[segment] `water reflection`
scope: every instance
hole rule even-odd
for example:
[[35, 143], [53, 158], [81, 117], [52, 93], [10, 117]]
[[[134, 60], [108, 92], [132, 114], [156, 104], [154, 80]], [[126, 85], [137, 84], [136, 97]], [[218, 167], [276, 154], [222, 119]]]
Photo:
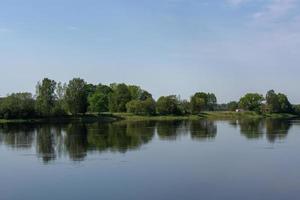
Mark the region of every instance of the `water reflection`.
[[[68, 124], [4, 124], [0, 125], [0, 144], [10, 148], [19, 150], [34, 149], [38, 156], [44, 163], [48, 163], [66, 155], [70, 160], [81, 161], [85, 159], [89, 152], [95, 151], [98, 152], [110, 152], [125, 153], [131, 150], [138, 150], [144, 145], [152, 141], [156, 134], [159, 140], [166, 140], [170, 141], [175, 140], [182, 136], [190, 136], [190, 138], [197, 141], [214, 140], [217, 136], [218, 131], [222, 132], [218, 128], [218, 122], [206, 120], [200, 121], [171, 121], [157, 122], [153, 121], [137, 122], [132, 122], [124, 121], [108, 124], [99, 123], [89, 124], [80, 123]], [[266, 138], [271, 143], [284, 139], [287, 135], [292, 125], [290, 121], [286, 120], [276, 120], [244, 119], [225, 122], [232, 127], [239, 128], [240, 133], [249, 140]]]
[[202, 121], [192, 121], [190, 125], [190, 131], [192, 139], [204, 140], [209, 139], [213, 139], [216, 137], [217, 133], [217, 126], [214, 121], [208, 121], [204, 120]]
[[[243, 119], [245, 120], [240, 120], [236, 121], [235, 125], [239, 126], [241, 134], [245, 136], [246, 138], [251, 140], [254, 139], [260, 139], [264, 137], [265, 134], [267, 136], [266, 137], [270, 143], [273, 143], [277, 141], [277, 140], [281, 140], [286, 138], [291, 127], [292, 126], [291, 121], [287, 120], [279, 119], [268, 119], [264, 120], [258, 119]], [[234, 125], [233, 121], [230, 125]]]
[[262, 137], [263, 137], [264, 130], [263, 132], [264, 124], [264, 123], [262, 120], [258, 119], [243, 119], [238, 121], [238, 125], [240, 126], [240, 130], [241, 134], [245, 136], [246, 138], [251, 139], [258, 139]]
[[160, 121], [162, 122], [157, 122], [157, 133], [160, 139], [165, 140], [176, 140], [179, 135], [187, 133], [187, 131], [183, 131], [187, 125], [186, 121]]
[[268, 140], [273, 143], [274, 142], [277, 140], [281, 140], [286, 138], [290, 129], [292, 125], [290, 121], [288, 120], [277, 120], [279, 119], [272, 120], [268, 119], [267, 121], [266, 119], [266, 135]]

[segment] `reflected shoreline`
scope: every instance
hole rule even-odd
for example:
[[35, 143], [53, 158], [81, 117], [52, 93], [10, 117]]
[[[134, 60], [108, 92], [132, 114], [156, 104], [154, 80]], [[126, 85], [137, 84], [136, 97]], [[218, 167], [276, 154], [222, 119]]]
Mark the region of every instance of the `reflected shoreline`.
[[[197, 121], [123, 121], [111, 123], [81, 123], [59, 124], [0, 124], [0, 145], [11, 149], [24, 150], [34, 148], [38, 157], [46, 164], [63, 156], [66, 156], [74, 161], [83, 161], [90, 152], [102, 152], [125, 153], [129, 151], [140, 150], [141, 147], [151, 142], [156, 135], [159, 140], [175, 141], [181, 136], [188, 136], [195, 141], [212, 141], [217, 137], [218, 131], [218, 121], [206, 120], [201, 120]], [[225, 121], [232, 128], [238, 128], [241, 135], [249, 140], [260, 139], [266, 138], [270, 144], [286, 138], [292, 125], [291, 121], [287, 120], [265, 119], [243, 119], [241, 120]]]

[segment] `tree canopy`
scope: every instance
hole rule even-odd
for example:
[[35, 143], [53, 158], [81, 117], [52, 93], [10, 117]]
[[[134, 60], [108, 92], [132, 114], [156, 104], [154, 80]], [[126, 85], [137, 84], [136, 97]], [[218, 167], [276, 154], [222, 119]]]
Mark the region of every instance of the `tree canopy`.
[[287, 96], [282, 93], [277, 93], [273, 90], [268, 91], [265, 97], [257, 93], [249, 93], [240, 98], [239, 102], [235, 101], [227, 103], [217, 104], [216, 94], [203, 92], [198, 92], [191, 96], [190, 101], [183, 99], [176, 95], [160, 96], [156, 102], [151, 93], [136, 85], [127, 85], [123, 83], [115, 83], [108, 85], [99, 84], [95, 85], [87, 82], [83, 79], [77, 78], [70, 80], [68, 84], [55, 81], [45, 77], [36, 87], [36, 93], [34, 96], [30, 93], [14, 93], [0, 99], [0, 118], [12, 119], [23, 118], [49, 117], [70, 115], [84, 114], [88, 112], [96, 113], [111, 112], [125, 112], [140, 115], [182, 115], [199, 114], [204, 111], [234, 111], [239, 108], [248, 111], [252, 111], [260, 113], [296, 113], [300, 114], [300, 106], [291, 104]]

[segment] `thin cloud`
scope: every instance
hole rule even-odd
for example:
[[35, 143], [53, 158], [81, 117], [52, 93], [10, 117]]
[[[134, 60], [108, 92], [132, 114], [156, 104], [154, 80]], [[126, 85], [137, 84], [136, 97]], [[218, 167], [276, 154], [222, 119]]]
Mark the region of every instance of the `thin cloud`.
[[289, 13], [290, 10], [296, 7], [296, 0], [272, 0], [272, 2], [265, 7], [262, 11], [256, 12], [253, 16], [254, 19], [261, 20], [259, 19], [270, 20], [277, 19], [284, 16]]
[[80, 29], [79, 28], [74, 26], [68, 26], [67, 29], [71, 31], [75, 31]]
[[233, 6], [237, 6], [241, 5], [241, 4], [246, 2], [247, 1], [249, 0], [227, 0], [227, 3]]

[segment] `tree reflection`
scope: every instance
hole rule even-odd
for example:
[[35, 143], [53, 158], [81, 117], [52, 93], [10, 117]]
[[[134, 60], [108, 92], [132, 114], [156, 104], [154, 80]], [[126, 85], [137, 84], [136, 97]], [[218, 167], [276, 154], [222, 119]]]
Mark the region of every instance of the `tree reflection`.
[[34, 140], [34, 126], [32, 125], [18, 124], [1, 124], [0, 127], [0, 139], [2, 142], [10, 147], [18, 149], [27, 149], [31, 148]]
[[162, 121], [157, 123], [157, 132], [160, 139], [175, 140], [176, 140], [177, 136], [181, 133], [179, 129], [181, 127], [185, 125], [187, 125], [182, 121]]
[[41, 156], [42, 158], [45, 163], [47, 163], [52, 160], [55, 160], [56, 156], [55, 149], [55, 143], [53, 134], [51, 131], [51, 127], [48, 125], [42, 125], [44, 126], [39, 126], [37, 129], [37, 135], [36, 139], [37, 145], [37, 152], [40, 158]]
[[107, 150], [120, 152], [124, 153], [130, 150], [139, 148], [142, 145], [151, 141], [154, 135], [155, 126], [155, 122], [118, 122], [111, 124], [94, 124], [89, 127], [88, 142], [91, 147], [99, 151], [105, 151]]
[[87, 128], [85, 124], [81, 123], [72, 123], [74, 124], [69, 124], [67, 128], [66, 129], [66, 134], [64, 143], [71, 159], [75, 161], [80, 161], [84, 159], [86, 157], [88, 148], [87, 132]]
[[192, 139], [202, 140], [207, 139], [212, 139], [216, 137], [217, 133], [217, 126], [216, 126], [214, 121], [200, 120], [202, 121], [192, 121], [190, 124], [190, 130]]
[[263, 137], [263, 130], [264, 126], [263, 125], [263, 121], [260, 119], [241, 119], [237, 121], [240, 127], [240, 131], [242, 135], [249, 139], [257, 139]]
[[287, 137], [289, 131], [291, 127], [292, 126], [290, 121], [286, 120], [274, 119], [267, 119], [266, 122], [266, 131], [267, 139], [271, 142], [273, 143], [274, 142], [278, 139], [281, 140]]

